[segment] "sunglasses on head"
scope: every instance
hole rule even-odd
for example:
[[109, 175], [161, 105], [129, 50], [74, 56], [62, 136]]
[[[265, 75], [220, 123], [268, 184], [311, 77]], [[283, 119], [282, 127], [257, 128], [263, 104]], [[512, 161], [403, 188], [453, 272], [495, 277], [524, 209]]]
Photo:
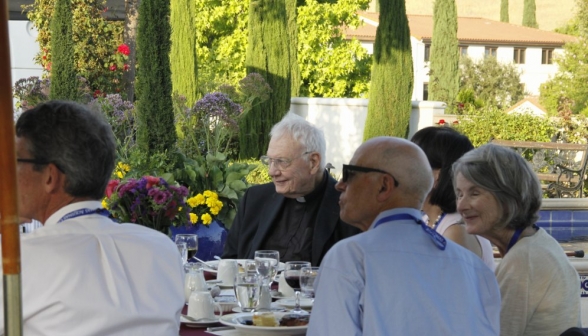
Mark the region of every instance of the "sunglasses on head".
[[398, 182], [394, 176], [388, 172], [378, 169], [366, 167], [350, 165], [343, 164], [342, 175], [342, 182], [346, 183], [355, 173], [366, 173], [375, 172], [389, 175], [394, 180], [394, 184], [397, 188], [399, 184]]

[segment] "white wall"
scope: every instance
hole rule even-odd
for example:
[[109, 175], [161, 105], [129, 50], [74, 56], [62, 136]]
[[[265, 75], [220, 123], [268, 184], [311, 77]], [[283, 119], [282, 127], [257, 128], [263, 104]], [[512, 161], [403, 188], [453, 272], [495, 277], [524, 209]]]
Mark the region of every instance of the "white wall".
[[41, 77], [42, 73], [42, 69], [40, 65], [34, 63], [34, 57], [39, 51], [39, 47], [36, 41], [37, 32], [30, 21], [9, 21], [9, 39], [11, 63], [12, 72], [11, 73], [13, 83], [22, 78], [26, 78], [32, 76], [37, 76]]
[[[355, 151], [363, 141], [363, 131], [367, 115], [368, 99], [340, 98], [300, 98], [296, 97], [291, 99], [290, 111], [301, 116], [321, 129], [325, 134], [327, 148], [326, 153], [326, 161], [334, 165], [336, 174], [340, 174], [342, 165], [349, 162]], [[409, 137], [421, 128], [434, 125], [433, 115], [443, 114], [445, 103], [437, 102], [419, 102], [413, 101], [412, 105], [413, 109], [411, 115]]]

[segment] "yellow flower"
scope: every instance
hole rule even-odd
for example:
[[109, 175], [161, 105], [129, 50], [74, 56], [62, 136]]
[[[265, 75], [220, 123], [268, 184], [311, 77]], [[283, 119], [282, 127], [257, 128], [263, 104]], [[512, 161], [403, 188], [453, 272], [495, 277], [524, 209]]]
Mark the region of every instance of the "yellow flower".
[[220, 213], [220, 208], [216, 207], [214, 207], [210, 208], [210, 210], [211, 214], [216, 215], [218, 215], [219, 211]]
[[119, 162], [116, 167], [115, 171], [115, 175], [120, 179], [122, 179], [126, 174], [126, 172], [130, 171], [130, 166], [121, 162]]
[[193, 208], [199, 205], [204, 204], [205, 200], [204, 196], [201, 194], [197, 194], [197, 195], [192, 197], [187, 200], [188, 205]]
[[215, 194], [211, 191], [209, 190], [205, 190], [207, 191], [204, 191], [203, 195], [208, 198], [210, 197], [214, 197], [213, 195]]
[[102, 199], [102, 204], [103, 208], [108, 209], [108, 204], [106, 200], [108, 199], [106, 197]]
[[212, 218], [210, 214], [206, 213], [201, 216], [201, 221], [202, 219], [203, 224], [208, 225], [212, 222]]
[[189, 214], [190, 220], [190, 222], [194, 224], [197, 223], [198, 219], [198, 216], [196, 214], [192, 213]]
[[124, 176], [123, 172], [119, 171], [118, 172], [117, 170], [116, 175], [119, 179], [122, 179]]

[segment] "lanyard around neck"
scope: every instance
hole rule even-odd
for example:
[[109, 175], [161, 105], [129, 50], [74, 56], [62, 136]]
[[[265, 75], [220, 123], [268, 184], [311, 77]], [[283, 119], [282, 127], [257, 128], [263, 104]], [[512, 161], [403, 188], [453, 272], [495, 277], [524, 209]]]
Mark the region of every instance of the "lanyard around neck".
[[413, 220], [420, 225], [424, 232], [428, 234], [435, 245], [441, 250], [445, 250], [447, 242], [445, 238], [440, 234], [426, 225], [422, 219], [419, 219], [409, 214], [403, 213], [401, 214], [397, 214], [384, 217], [379, 220], [375, 223], [373, 227], [375, 228], [383, 223], [387, 223], [395, 221], [404, 220]]
[[[508, 252], [517, 242], [519, 238], [522, 233], [527, 227], [523, 227], [525, 228], [521, 228], [517, 229], [511, 238], [508, 245], [506, 252]], [[535, 224], [531, 225], [534, 229], [539, 230], [539, 227]]]
[[66, 220], [78, 217], [87, 215], [96, 214], [108, 217], [110, 216], [110, 212], [107, 210], [102, 208], [94, 209], [83, 208], [83, 209], [74, 210], [74, 211], [68, 213], [61, 218], [57, 223], [60, 223]]

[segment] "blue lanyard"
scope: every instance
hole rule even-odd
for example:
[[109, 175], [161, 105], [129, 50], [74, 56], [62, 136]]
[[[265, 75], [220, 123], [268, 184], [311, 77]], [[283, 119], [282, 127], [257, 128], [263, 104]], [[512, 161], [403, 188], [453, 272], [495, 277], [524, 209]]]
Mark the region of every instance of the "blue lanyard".
[[[508, 252], [516, 243], [518, 240], [521, 234], [526, 228], [526, 227], [518, 229], [517, 229], [513, 235], [509, 243], [506, 251]], [[532, 227], [537, 230], [539, 230], [539, 227], [535, 224], [533, 224]]]
[[110, 212], [107, 210], [102, 208], [94, 209], [94, 210], [86, 208], [82, 208], [84, 209], [79, 209], [71, 212], [63, 216], [57, 223], [60, 223], [66, 220], [82, 216], [93, 214], [97, 214], [108, 217], [110, 216]]
[[447, 242], [445, 238], [440, 234], [426, 225], [422, 220], [415, 217], [409, 214], [404, 213], [402, 214], [397, 214], [388, 216], [380, 219], [374, 224], [374, 228], [382, 224], [387, 222], [391, 222], [401, 220], [413, 220], [420, 225], [424, 232], [428, 234], [431, 238], [435, 245], [441, 250], [445, 250]]

